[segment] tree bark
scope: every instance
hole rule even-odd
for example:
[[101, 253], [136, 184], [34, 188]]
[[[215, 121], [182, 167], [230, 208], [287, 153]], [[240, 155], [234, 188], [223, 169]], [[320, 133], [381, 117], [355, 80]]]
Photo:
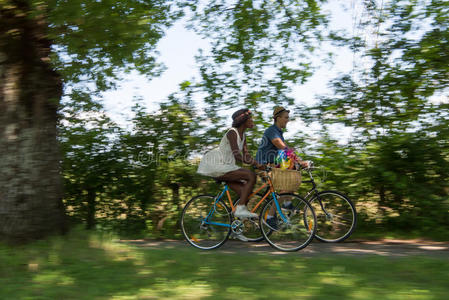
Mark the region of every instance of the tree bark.
[[47, 29], [45, 7], [31, 8], [29, 5], [30, 1], [10, 1], [0, 3], [0, 238], [15, 241], [26, 241], [43, 237], [57, 230], [64, 230], [64, 215], [62, 201], [62, 192], [59, 167], [60, 158], [56, 136], [57, 109], [62, 93], [62, 86], [60, 78], [50, 65], [50, 51], [51, 43], [46, 33]]
[[173, 205], [176, 205], [178, 212], [182, 211], [183, 207], [181, 206], [179, 193], [180, 189], [180, 184], [178, 183], [173, 183], [169, 185], [172, 190], [172, 201]]
[[86, 229], [90, 230], [94, 228], [95, 227], [95, 223], [96, 203], [95, 204], [96, 197], [96, 192], [94, 188], [90, 188], [86, 191], [88, 192], [87, 197], [87, 224]]

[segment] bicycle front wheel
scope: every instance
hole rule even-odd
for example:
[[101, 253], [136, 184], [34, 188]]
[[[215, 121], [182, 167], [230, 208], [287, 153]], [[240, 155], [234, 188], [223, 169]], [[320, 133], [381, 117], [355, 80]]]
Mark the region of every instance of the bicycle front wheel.
[[224, 244], [230, 235], [232, 218], [230, 210], [220, 199], [214, 206], [216, 200], [214, 196], [208, 195], [201, 195], [191, 199], [184, 207], [181, 218], [181, 230], [186, 240], [194, 247], [205, 250], [209, 250], [217, 248]]
[[[306, 247], [313, 239], [316, 229], [316, 217], [313, 209], [307, 201], [300, 197], [294, 194], [282, 194], [277, 198], [281, 199], [279, 205], [284, 218], [282, 218], [276, 207], [274, 199], [268, 201], [262, 210], [259, 220], [263, 235], [270, 245], [282, 251], [297, 251]], [[267, 221], [268, 215], [272, 215], [277, 221], [275, 227]], [[288, 203], [287, 206], [282, 204]]]
[[310, 200], [310, 203], [314, 210], [317, 217], [317, 231], [315, 235], [317, 239], [323, 242], [340, 242], [346, 239], [351, 235], [355, 228], [357, 220], [357, 216], [355, 207], [349, 198], [339, 192], [333, 191], [324, 191], [319, 193]]

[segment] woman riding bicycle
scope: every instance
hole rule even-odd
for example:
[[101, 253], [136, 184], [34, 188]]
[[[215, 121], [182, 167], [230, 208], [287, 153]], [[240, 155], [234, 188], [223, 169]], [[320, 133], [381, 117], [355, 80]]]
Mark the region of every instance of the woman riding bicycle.
[[252, 118], [252, 113], [247, 109], [240, 109], [232, 115], [233, 122], [231, 127], [223, 137], [218, 148], [214, 149], [206, 154], [201, 161], [197, 172], [203, 175], [214, 177], [218, 180], [227, 182], [230, 188], [236, 192], [240, 196], [240, 201], [235, 210], [234, 216], [240, 218], [258, 218], [257, 214], [251, 212], [247, 209], [248, 197], [252, 192], [256, 179], [256, 175], [253, 171], [237, 166], [235, 161], [238, 161], [255, 166], [256, 168], [263, 169], [265, 166], [259, 163], [248, 153], [244, 130], [255, 127]]

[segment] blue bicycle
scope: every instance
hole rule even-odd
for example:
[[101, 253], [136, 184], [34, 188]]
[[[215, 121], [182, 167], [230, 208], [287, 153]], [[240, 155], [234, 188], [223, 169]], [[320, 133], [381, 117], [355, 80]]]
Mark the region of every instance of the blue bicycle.
[[[223, 245], [228, 239], [231, 233], [239, 235], [249, 232], [253, 234], [258, 230], [270, 245], [282, 251], [296, 251], [304, 248], [312, 241], [316, 231], [317, 223], [315, 213], [311, 205], [301, 197], [291, 194], [289, 199], [292, 203], [291, 209], [282, 207], [278, 200], [279, 195], [275, 193], [270, 176], [268, 175], [269, 167], [264, 173], [265, 184], [250, 196], [262, 197], [251, 210], [260, 214], [258, 220], [233, 218], [234, 204], [229, 193], [229, 189], [226, 183], [221, 181], [224, 187], [216, 196], [210, 195], [199, 195], [188, 201], [183, 210], [181, 218], [181, 230], [186, 240], [194, 247], [205, 250], [215, 249]], [[268, 212], [274, 212], [274, 216], [277, 220], [276, 229], [266, 223]], [[268, 187], [263, 197], [258, 192], [264, 187]], [[228, 204], [223, 200], [226, 193], [228, 200]]]

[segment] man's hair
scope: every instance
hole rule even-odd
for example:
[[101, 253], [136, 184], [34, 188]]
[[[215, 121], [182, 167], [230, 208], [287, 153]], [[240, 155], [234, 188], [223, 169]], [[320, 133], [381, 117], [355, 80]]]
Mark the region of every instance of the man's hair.
[[289, 114], [290, 110], [288, 110], [283, 107], [279, 106], [274, 109], [273, 115], [274, 123], [278, 117], [282, 115], [282, 113], [287, 112], [288, 112]]

